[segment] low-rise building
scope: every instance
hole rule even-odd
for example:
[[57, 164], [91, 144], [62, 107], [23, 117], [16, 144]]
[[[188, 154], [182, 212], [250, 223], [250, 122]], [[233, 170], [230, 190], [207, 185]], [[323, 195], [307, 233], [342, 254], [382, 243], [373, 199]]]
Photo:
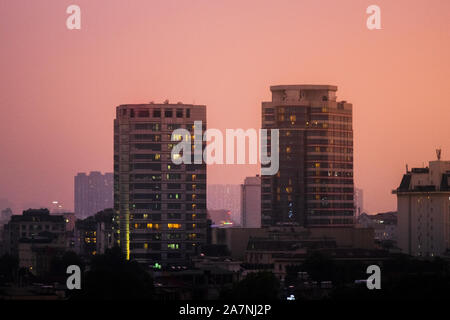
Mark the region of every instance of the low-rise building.
[[86, 257], [98, 254], [103, 254], [108, 249], [113, 247], [116, 243], [115, 235], [116, 235], [115, 229], [116, 225], [114, 222], [114, 213], [113, 209], [106, 209], [94, 215], [82, 220], [77, 220], [75, 226], [75, 251], [79, 254]]
[[64, 243], [58, 243], [55, 239], [53, 234], [49, 233], [44, 233], [34, 238], [22, 238], [19, 242], [18, 249], [19, 267], [28, 269], [32, 273], [37, 276], [44, 276], [50, 271], [52, 260], [63, 255], [66, 250], [66, 247]]
[[4, 241], [4, 252], [19, 257], [19, 244], [22, 239], [33, 241], [42, 237], [51, 238], [52, 243], [58, 246], [65, 247], [66, 245], [66, 223], [64, 217], [61, 215], [50, 215], [49, 210], [47, 209], [30, 209], [23, 211], [23, 215], [13, 215], [8, 223], [4, 225], [3, 237]]
[[397, 195], [398, 217], [398, 244], [403, 253], [420, 257], [446, 256], [450, 254], [450, 161], [442, 161], [441, 158], [440, 150], [437, 150], [438, 160], [429, 162], [429, 167], [423, 168], [415, 168], [405, 173], [399, 186], [393, 193]]
[[212, 244], [222, 244], [226, 245], [231, 253], [231, 257], [236, 260], [243, 260], [250, 239], [265, 237], [272, 239], [280, 239], [299, 240], [304, 241], [308, 239], [330, 239], [336, 242], [336, 246], [344, 248], [357, 248], [370, 250], [375, 248], [374, 237], [374, 231], [372, 228], [350, 227], [335, 227], [331, 228], [325, 227], [306, 228], [292, 225], [279, 226], [264, 228], [212, 228]]
[[387, 242], [391, 242], [394, 247], [397, 242], [397, 212], [386, 212], [384, 213], [380, 213], [373, 215], [371, 215], [364, 213], [359, 216], [357, 224], [364, 228], [370, 228], [374, 229], [374, 239], [380, 243]]

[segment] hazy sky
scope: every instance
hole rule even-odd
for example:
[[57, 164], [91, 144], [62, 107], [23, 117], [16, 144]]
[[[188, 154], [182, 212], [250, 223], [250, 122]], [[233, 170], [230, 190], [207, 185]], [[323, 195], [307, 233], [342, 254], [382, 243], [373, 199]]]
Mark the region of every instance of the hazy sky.
[[[73, 208], [73, 176], [80, 171], [112, 171], [113, 123], [115, 108], [119, 104], [169, 100], [207, 105], [208, 128], [260, 128], [261, 102], [270, 100], [270, 84], [330, 84], [338, 86], [338, 99], [354, 103], [355, 185], [365, 191], [365, 209], [372, 212], [396, 209], [396, 201], [390, 190], [398, 186], [406, 165], [419, 166], [435, 158], [435, 147], [442, 146], [444, 159], [450, 159], [450, 80], [450, 0], [395, 1], [331, 0], [261, 1], [201, 0], [131, 0], [71, 0], [0, 0], [0, 198], [8, 198], [17, 208], [48, 204], [53, 200], [62, 201], [67, 209]], [[208, 183], [241, 183], [244, 177], [258, 173], [258, 165], [209, 167]], [[381, 6], [382, 30], [369, 31], [366, 27], [366, 8], [373, 3]], [[81, 6], [81, 30], [68, 30], [66, 9], [71, 3]]]

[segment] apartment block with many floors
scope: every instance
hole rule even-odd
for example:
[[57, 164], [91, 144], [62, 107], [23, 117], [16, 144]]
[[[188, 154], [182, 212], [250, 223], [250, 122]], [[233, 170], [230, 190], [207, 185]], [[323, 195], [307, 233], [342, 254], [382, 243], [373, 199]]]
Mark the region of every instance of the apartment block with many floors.
[[271, 87], [272, 101], [262, 103], [262, 129], [279, 129], [279, 172], [273, 176], [262, 176], [261, 196], [262, 224], [266, 226], [282, 224], [291, 224], [310, 227], [342, 226], [354, 226], [353, 141], [352, 116], [352, 105], [344, 101], [337, 101], [336, 92], [338, 87], [327, 85], [282, 85]]
[[[160, 104], [145, 104], [121, 105], [117, 107], [114, 123], [114, 204], [116, 218], [119, 223], [119, 243], [126, 257], [147, 265], [175, 266], [187, 264], [191, 256], [197, 254], [201, 245], [206, 241], [207, 216], [206, 205], [206, 163], [195, 164], [193, 160], [196, 145], [192, 143], [192, 164], [174, 164], [171, 154], [172, 149], [183, 137], [176, 141], [171, 140], [172, 132], [177, 129], [186, 129], [193, 139], [202, 141], [200, 136], [194, 136], [195, 121], [202, 121], [201, 133], [206, 130], [206, 107], [201, 105], [171, 104], [167, 103]], [[201, 142], [202, 151], [205, 145]]]

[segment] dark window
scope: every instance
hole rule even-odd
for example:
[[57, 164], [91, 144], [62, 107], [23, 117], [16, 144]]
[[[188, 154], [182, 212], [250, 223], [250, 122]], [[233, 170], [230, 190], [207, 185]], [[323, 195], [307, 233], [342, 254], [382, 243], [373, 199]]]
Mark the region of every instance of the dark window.
[[190, 118], [190, 109], [186, 109], [186, 118]]
[[160, 126], [159, 123], [137, 123], [139, 124], [135, 124], [135, 129], [140, 130], [147, 130], [158, 131], [160, 130]]
[[172, 109], [165, 109], [165, 116], [166, 118], [170, 118], [173, 117], [173, 113]]
[[170, 130], [174, 130], [182, 127], [182, 125], [180, 124], [167, 124], [167, 129]]
[[161, 144], [145, 143], [138, 143], [134, 145], [135, 149], [140, 150], [147, 150], [160, 151], [161, 149]]
[[161, 110], [159, 109], [154, 109], [153, 112], [153, 117], [158, 118], [162, 117], [161, 116]]
[[150, 170], [161, 171], [161, 164], [157, 163], [136, 163], [133, 165], [134, 169], [148, 169]]
[[150, 117], [150, 114], [148, 110], [142, 110], [138, 111], [138, 117]]
[[182, 118], [183, 116], [183, 109], [177, 109], [176, 112], [176, 117], [178, 118]]

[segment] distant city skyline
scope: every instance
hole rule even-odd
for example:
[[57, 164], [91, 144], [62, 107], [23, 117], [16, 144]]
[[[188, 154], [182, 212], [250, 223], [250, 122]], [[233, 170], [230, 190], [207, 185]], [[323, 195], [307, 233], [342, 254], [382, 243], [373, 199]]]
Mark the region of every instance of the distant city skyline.
[[112, 172], [106, 172], [103, 174], [98, 171], [92, 171], [88, 173], [80, 172], [74, 178], [74, 212], [77, 218], [84, 219], [97, 213], [105, 209], [113, 208], [114, 204], [113, 196], [114, 180], [114, 176]]
[[[396, 198], [390, 193], [404, 173], [405, 164], [416, 168], [434, 157], [435, 147], [442, 147], [444, 159], [450, 154], [450, 110], [445, 100], [450, 84], [447, 79], [450, 69], [449, 19], [450, 1], [376, 1], [382, 11], [382, 30], [368, 30], [366, 26], [366, 2], [309, 1], [253, 2], [180, 1], [176, 3], [152, 1], [109, 1], [108, 5], [98, 2], [79, 0], [83, 20], [81, 30], [68, 30], [65, 25], [67, 2], [18, 0], [4, 3], [0, 12], [0, 35], [3, 45], [0, 54], [0, 67], [4, 76], [0, 80], [1, 103], [0, 134], [1, 157], [0, 174], [0, 195], [12, 204], [15, 214], [31, 206], [47, 207], [55, 200], [63, 204], [65, 209], [73, 210], [73, 176], [78, 172], [97, 170], [112, 172], [113, 141], [111, 135], [115, 106], [124, 103], [147, 103], [152, 100], [204, 104], [208, 106], [208, 126], [223, 130], [227, 128], [261, 128], [260, 104], [270, 99], [269, 86], [296, 83], [328, 83], [338, 86], [340, 99], [352, 101], [353, 106], [355, 185], [364, 190], [364, 209], [370, 213], [396, 210]], [[242, 184], [245, 177], [259, 174], [259, 165], [214, 165], [208, 167], [208, 184]]]

